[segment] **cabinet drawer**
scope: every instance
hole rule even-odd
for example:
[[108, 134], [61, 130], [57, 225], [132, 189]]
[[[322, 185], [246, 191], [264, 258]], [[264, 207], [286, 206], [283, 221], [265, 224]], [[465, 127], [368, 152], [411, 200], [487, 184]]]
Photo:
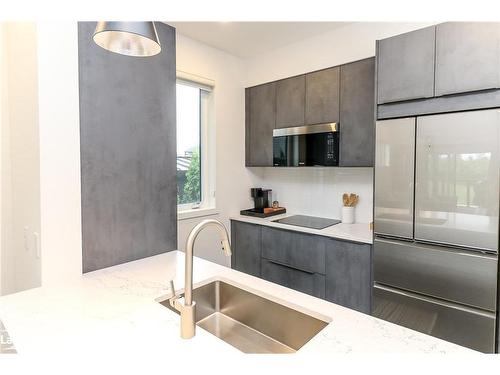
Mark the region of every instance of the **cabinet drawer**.
[[325, 276], [317, 273], [310, 272], [295, 268], [266, 259], [262, 259], [262, 278], [269, 281], [282, 285], [319, 298], [325, 298]]
[[310, 272], [315, 273], [325, 274], [325, 239], [321, 236], [298, 233], [289, 231], [263, 227], [262, 230], [262, 256], [267, 259], [286, 265]]

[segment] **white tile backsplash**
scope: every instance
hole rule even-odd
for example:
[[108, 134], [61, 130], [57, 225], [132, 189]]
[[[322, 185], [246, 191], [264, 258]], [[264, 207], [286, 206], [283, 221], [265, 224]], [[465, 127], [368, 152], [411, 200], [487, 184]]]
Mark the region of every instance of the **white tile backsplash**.
[[373, 168], [313, 168], [252, 168], [254, 175], [254, 187], [259, 187], [272, 189], [273, 200], [278, 200], [281, 206], [286, 207], [288, 212], [296, 214], [301, 214], [341, 219], [342, 193], [355, 193], [359, 195], [359, 202], [355, 209], [355, 221], [359, 223], [367, 223], [372, 221], [373, 213]]

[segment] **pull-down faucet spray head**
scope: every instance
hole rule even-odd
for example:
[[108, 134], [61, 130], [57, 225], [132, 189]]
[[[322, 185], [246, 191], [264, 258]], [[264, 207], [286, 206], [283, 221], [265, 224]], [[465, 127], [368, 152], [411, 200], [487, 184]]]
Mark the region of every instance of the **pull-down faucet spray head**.
[[181, 337], [188, 339], [195, 335], [195, 301], [192, 300], [193, 288], [193, 254], [195, 241], [200, 231], [207, 226], [214, 226], [220, 232], [221, 240], [222, 250], [226, 256], [231, 256], [232, 252], [227, 231], [225, 227], [220, 221], [213, 219], [208, 219], [201, 222], [194, 227], [187, 238], [185, 253], [185, 289], [183, 302], [181, 303], [175, 293], [173, 285], [171, 283], [171, 288], [173, 291], [173, 296], [170, 302], [172, 306], [180, 312], [181, 318]]
[[223, 237], [221, 241], [222, 247], [222, 251], [224, 252], [225, 256], [231, 256], [232, 254], [232, 252], [229, 240], [227, 234], [227, 232]]

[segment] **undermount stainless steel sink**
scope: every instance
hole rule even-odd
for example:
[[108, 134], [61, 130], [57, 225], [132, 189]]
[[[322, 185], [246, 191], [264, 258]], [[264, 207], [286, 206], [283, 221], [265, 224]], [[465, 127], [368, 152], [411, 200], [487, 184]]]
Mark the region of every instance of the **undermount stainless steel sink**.
[[[196, 325], [202, 328], [245, 353], [292, 353], [298, 350], [329, 324], [327, 321], [311, 316], [260, 296], [223, 281], [217, 280], [193, 289], [193, 299], [196, 303]], [[175, 309], [170, 306], [168, 299], [159, 303], [177, 313]]]

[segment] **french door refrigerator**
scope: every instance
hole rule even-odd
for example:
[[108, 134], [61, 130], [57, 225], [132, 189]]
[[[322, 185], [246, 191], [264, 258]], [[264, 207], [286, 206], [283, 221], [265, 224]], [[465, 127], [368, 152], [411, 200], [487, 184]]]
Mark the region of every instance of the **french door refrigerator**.
[[376, 123], [375, 198], [374, 217], [374, 293], [373, 314], [378, 317], [461, 345], [485, 352], [494, 352], [497, 303], [499, 188], [500, 109], [485, 110], [384, 120]]

